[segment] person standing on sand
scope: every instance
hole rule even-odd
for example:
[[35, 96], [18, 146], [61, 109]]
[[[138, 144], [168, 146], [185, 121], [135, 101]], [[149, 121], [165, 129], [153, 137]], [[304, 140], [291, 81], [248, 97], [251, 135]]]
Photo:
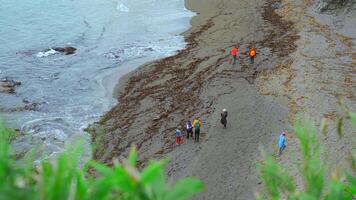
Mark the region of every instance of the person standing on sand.
[[231, 60], [233, 65], [237, 64], [236, 63], [237, 58], [238, 50], [236, 47], [232, 47], [234, 48], [231, 48], [230, 53], [232, 57], [232, 59]]
[[201, 126], [202, 122], [201, 121], [197, 116], [193, 122], [193, 126], [195, 129], [194, 134], [195, 132], [195, 143], [199, 143], [199, 139]]
[[224, 126], [225, 129], [227, 124], [227, 119], [228, 113], [226, 109], [224, 108], [222, 111], [221, 116], [221, 120], [220, 121]]
[[180, 129], [176, 129], [176, 144], [179, 145], [181, 144], [182, 140], [182, 133]]
[[281, 155], [283, 150], [285, 149], [286, 145], [285, 146], [286, 136], [286, 132], [282, 132], [280, 136], [279, 137], [278, 145], [279, 149], [279, 155]]
[[193, 126], [190, 120], [189, 120], [186, 125], [187, 139], [189, 139], [189, 135], [190, 135], [192, 139], [193, 137]]
[[253, 47], [252, 46], [249, 50], [250, 63], [253, 64], [254, 64], [254, 59], [256, 55], [256, 49]]

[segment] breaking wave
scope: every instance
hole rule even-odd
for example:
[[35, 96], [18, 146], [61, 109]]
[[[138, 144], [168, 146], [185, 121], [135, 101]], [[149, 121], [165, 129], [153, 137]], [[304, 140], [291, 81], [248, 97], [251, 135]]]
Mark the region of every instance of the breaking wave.
[[40, 52], [37, 53], [36, 56], [42, 58], [40, 57], [45, 57], [58, 53], [58, 52], [53, 49], [50, 49]]

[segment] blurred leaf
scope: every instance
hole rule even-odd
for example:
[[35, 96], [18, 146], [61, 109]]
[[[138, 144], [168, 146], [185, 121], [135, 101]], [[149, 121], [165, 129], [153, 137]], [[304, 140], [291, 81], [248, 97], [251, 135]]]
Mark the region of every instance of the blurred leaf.
[[36, 152], [37, 154], [37, 149], [33, 149], [31, 150], [25, 154], [24, 158], [18, 163], [23, 166], [23, 170], [25, 170], [25, 173], [30, 176], [34, 169], [34, 166], [33, 161], [35, 160]]
[[114, 176], [114, 173], [112, 169], [103, 164], [99, 163], [95, 161], [89, 161], [89, 165], [99, 172], [106, 176]]
[[150, 188], [155, 196], [159, 197], [163, 197], [164, 193], [166, 192], [167, 188], [165, 181], [165, 175], [162, 169], [154, 178], [151, 182], [150, 184]]
[[[10, 136], [9, 133], [3, 123], [1, 119], [0, 121], [0, 157], [5, 158], [9, 156], [9, 144], [8, 146]], [[5, 161], [4, 159], [3, 161]]]
[[338, 118], [337, 123], [337, 133], [339, 137], [342, 137], [343, 133], [344, 118], [343, 116], [342, 116]]
[[79, 169], [76, 175], [76, 182], [75, 199], [78, 200], [82, 200], [86, 199], [86, 195], [87, 193], [88, 187], [83, 174]]
[[48, 161], [44, 160], [43, 162], [42, 160], [42, 164], [39, 170], [40, 170], [40, 174], [38, 175], [42, 178], [39, 180], [39, 184], [40, 198], [45, 200], [49, 192], [48, 189], [49, 188], [52, 186], [52, 182], [51, 179], [53, 172], [52, 166]]
[[58, 159], [56, 163], [56, 167], [54, 168], [53, 173], [51, 176], [52, 181], [51, 179], [52, 184], [48, 193], [46, 197], [48, 199], [56, 200], [65, 199], [68, 197], [71, 183], [71, 177], [66, 174], [69, 172], [71, 172], [71, 168], [67, 169], [68, 165], [68, 157], [66, 154], [62, 154]]
[[256, 196], [256, 200], [263, 200], [263, 197], [258, 193], [254, 196]]
[[120, 165], [116, 165], [114, 168], [114, 171], [115, 173], [113, 177], [113, 181], [116, 187], [117, 186], [121, 191], [126, 192], [130, 192], [134, 191], [138, 183], [138, 181], [135, 176], [134, 176], [131, 174], [124, 168]]
[[328, 123], [326, 118], [323, 118], [321, 122], [320, 128], [320, 132], [324, 135], [326, 135], [328, 128]]
[[270, 156], [263, 162], [258, 165], [259, 170], [261, 173], [261, 177], [265, 185], [267, 192], [271, 198], [272, 199], [279, 199], [280, 195], [284, 193], [288, 195], [289, 194], [293, 193], [295, 190], [295, 185], [293, 180], [288, 173], [287, 173], [278, 165], [274, 159]]
[[302, 123], [298, 121], [295, 124], [295, 131], [300, 143], [300, 147], [302, 154], [303, 158], [303, 162], [301, 165], [301, 170], [306, 192], [308, 194], [318, 198], [321, 196], [322, 191], [324, 184], [324, 167], [320, 161], [320, 150], [319, 143], [317, 140], [315, 127], [310, 120]]
[[164, 199], [167, 200], [182, 200], [186, 199], [190, 197], [194, 194], [202, 190], [203, 188], [203, 183], [199, 180], [198, 179], [193, 177], [188, 177], [190, 178], [185, 178], [181, 180], [177, 181], [177, 182], [174, 186], [165, 197]]
[[113, 189], [113, 183], [111, 178], [109, 177], [105, 177], [103, 178], [99, 178], [95, 179], [89, 187], [91, 192], [89, 198], [89, 199], [93, 200], [106, 199], [109, 195], [110, 193]]
[[328, 200], [332, 200], [345, 199], [344, 190], [343, 186], [340, 182], [336, 177], [333, 177], [329, 184], [329, 194], [328, 194], [326, 199]]
[[356, 113], [354, 112], [349, 112], [349, 116], [353, 124], [356, 126]]
[[346, 176], [347, 180], [349, 183], [346, 188], [346, 191], [353, 195], [356, 195], [356, 177], [354, 175], [347, 173], [346, 172]]
[[319, 200], [319, 198], [315, 198], [317, 197], [311, 195], [307, 193], [302, 193], [299, 195], [299, 199], [302, 200]]
[[128, 164], [133, 167], [136, 167], [137, 157], [137, 150], [136, 146], [133, 146], [130, 150], [129, 156], [128, 159]]
[[143, 184], [150, 184], [159, 174], [163, 172], [163, 168], [164, 166], [168, 161], [168, 159], [163, 159], [157, 162], [155, 161], [153, 161], [142, 171], [141, 176], [141, 180]]

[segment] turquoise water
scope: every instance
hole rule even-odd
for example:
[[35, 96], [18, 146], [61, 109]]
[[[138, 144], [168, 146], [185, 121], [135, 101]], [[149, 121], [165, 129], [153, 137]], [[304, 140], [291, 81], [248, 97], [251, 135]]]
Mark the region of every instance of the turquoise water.
[[[39, 145], [44, 154], [49, 155], [61, 151], [67, 142], [77, 136], [87, 138], [82, 129], [95, 120], [117, 103], [108, 93], [102, 83], [105, 76], [125, 63], [137, 59], [147, 58], [152, 59], [170, 55], [185, 46], [183, 38], [178, 34], [188, 27], [192, 13], [184, 9], [184, 0], [128, 0], [124, 1], [110, 0], [19, 0], [15, 1], [5, 0], [0, 0], [0, 77], [8, 77], [23, 82], [14, 95], [0, 94], [0, 105], [2, 109], [8, 110], [25, 106], [29, 102], [39, 103], [39, 109], [35, 111], [7, 112], [4, 115], [5, 121], [12, 127], [18, 128], [27, 133], [13, 144], [19, 151], [24, 151], [34, 146]], [[78, 49], [74, 55], [49, 54], [48, 48], [72, 46]], [[126, 70], [122, 70], [120, 76], [138, 66], [133, 66]]]

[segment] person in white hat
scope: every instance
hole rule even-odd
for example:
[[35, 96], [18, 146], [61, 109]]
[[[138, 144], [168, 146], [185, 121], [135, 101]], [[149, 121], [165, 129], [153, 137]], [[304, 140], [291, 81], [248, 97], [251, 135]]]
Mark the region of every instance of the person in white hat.
[[221, 121], [220, 119], [221, 124], [225, 125], [224, 126], [225, 129], [227, 124], [227, 119], [228, 113], [226, 109], [225, 108], [222, 110], [221, 117]]

